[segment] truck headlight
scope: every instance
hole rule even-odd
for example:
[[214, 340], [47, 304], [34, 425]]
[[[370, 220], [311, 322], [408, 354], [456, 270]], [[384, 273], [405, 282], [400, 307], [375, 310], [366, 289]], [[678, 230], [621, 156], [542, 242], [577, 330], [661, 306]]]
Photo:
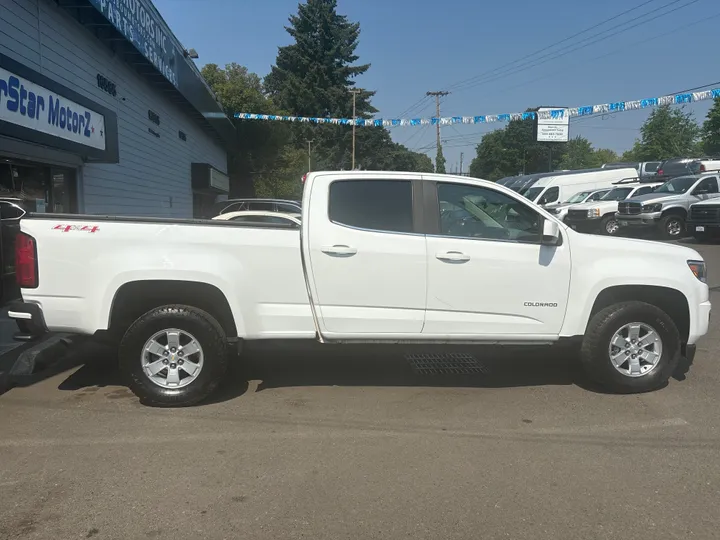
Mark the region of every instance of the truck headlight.
[[658, 212], [662, 210], [662, 204], [660, 203], [652, 203], [654, 204], [643, 205], [642, 208], [642, 212]]
[[600, 209], [598, 208], [592, 208], [594, 209], [589, 209], [587, 212], [587, 217], [590, 218], [595, 218], [600, 217]]
[[704, 261], [692, 260], [688, 260], [687, 263], [690, 269], [697, 279], [706, 284], [706, 276], [707, 274], [706, 269], [706, 265]]

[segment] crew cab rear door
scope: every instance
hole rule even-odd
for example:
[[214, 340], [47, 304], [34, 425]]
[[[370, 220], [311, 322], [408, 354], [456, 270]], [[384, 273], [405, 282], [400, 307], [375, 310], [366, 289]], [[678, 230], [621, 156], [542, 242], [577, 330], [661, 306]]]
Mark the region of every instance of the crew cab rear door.
[[323, 338], [389, 339], [420, 334], [424, 323], [427, 283], [426, 238], [419, 230], [419, 194], [423, 191], [419, 181], [401, 174], [383, 173], [379, 176], [364, 174], [317, 173], [307, 180], [303, 202], [302, 247], [307, 284], [317, 326]]

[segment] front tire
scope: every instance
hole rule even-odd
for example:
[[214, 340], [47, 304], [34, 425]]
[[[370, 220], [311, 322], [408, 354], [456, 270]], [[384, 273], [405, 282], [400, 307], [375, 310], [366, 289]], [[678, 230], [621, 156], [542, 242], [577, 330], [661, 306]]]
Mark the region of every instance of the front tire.
[[601, 222], [600, 232], [604, 235], [615, 236], [619, 233], [620, 226], [617, 220], [614, 215], [610, 215], [603, 218]]
[[673, 321], [666, 313], [655, 306], [642, 302], [632, 301], [612, 305], [595, 314], [590, 321], [582, 344], [581, 361], [585, 370], [594, 381], [614, 393], [637, 393], [655, 390], [665, 385], [679, 363], [681, 351], [681, 342], [679, 332]]
[[685, 221], [682, 216], [675, 214], [665, 215], [660, 221], [659, 227], [662, 238], [671, 240], [682, 238], [685, 230]]
[[143, 404], [153, 406], [176, 407], [193, 405], [208, 397], [216, 389], [227, 369], [229, 356], [225, 332], [215, 318], [206, 312], [194, 307], [182, 305], [168, 305], [153, 309], [139, 318], [129, 327], [121, 341], [119, 351], [120, 368], [130, 387]]

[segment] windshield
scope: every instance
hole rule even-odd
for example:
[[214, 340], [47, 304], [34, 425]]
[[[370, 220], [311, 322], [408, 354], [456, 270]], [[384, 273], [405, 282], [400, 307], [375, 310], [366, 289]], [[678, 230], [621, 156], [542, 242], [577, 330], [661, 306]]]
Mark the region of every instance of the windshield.
[[579, 203], [584, 201], [586, 197], [590, 195], [593, 192], [589, 191], [584, 191], [586, 192], [581, 192], [576, 194], [565, 201], [565, 203]]
[[609, 201], [620, 201], [625, 199], [632, 192], [633, 188], [614, 188], [603, 196], [600, 200]]
[[532, 187], [524, 192], [523, 195], [528, 199], [532, 201], [534, 201], [537, 197], [544, 189], [544, 187]]
[[697, 180], [695, 177], [679, 177], [672, 179], [656, 189], [654, 193], [674, 193], [681, 194], [686, 192], [694, 185]]

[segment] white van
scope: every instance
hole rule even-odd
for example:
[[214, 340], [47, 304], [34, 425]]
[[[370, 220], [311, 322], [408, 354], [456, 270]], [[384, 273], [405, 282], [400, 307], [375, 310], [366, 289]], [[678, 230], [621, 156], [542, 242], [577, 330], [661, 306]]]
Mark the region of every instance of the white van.
[[523, 194], [526, 198], [542, 206], [549, 204], [566, 202], [577, 193], [615, 187], [614, 183], [639, 181], [637, 169], [631, 168], [624, 168], [622, 169], [609, 169], [579, 172], [575, 174], [566, 174], [555, 176], [548, 176], [540, 179]]

